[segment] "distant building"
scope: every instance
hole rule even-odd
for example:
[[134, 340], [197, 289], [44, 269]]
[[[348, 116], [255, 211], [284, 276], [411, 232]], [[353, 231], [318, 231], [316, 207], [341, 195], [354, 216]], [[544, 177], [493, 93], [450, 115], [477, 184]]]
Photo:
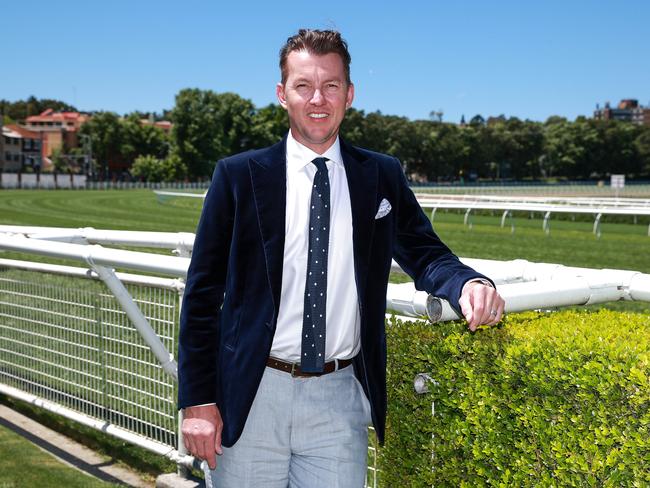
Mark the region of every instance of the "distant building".
[[620, 101], [616, 108], [612, 108], [609, 102], [605, 102], [605, 106], [601, 109], [598, 104], [594, 113], [594, 118], [600, 120], [619, 120], [631, 122], [640, 125], [650, 125], [650, 107], [645, 107], [639, 104], [637, 99], [625, 99]]
[[38, 132], [32, 131], [18, 125], [12, 124], [5, 126], [8, 128], [18, 134], [22, 141], [21, 155], [23, 168], [30, 167], [38, 172], [42, 167], [42, 145], [41, 136]]
[[28, 167], [36, 171], [40, 170], [42, 165], [41, 146], [40, 134], [12, 124], [13, 125], [2, 126], [2, 142], [0, 154], [0, 171], [7, 172], [18, 172], [23, 170]]
[[42, 157], [49, 158], [54, 150], [60, 148], [65, 151], [78, 146], [78, 132], [81, 126], [90, 118], [88, 115], [76, 112], [54, 112], [51, 108], [38, 115], [27, 117], [26, 122], [26, 128], [30, 130], [41, 134], [42, 146]]
[[162, 130], [167, 134], [170, 134], [173, 126], [172, 122], [165, 120], [155, 121], [151, 119], [141, 119], [140, 121], [142, 125], [152, 125]]
[[2, 148], [2, 153], [0, 156], [0, 169], [4, 172], [16, 172], [20, 171], [22, 167], [21, 156], [21, 146], [22, 142], [19, 135], [3, 125], [2, 130], [2, 137], [3, 141]]

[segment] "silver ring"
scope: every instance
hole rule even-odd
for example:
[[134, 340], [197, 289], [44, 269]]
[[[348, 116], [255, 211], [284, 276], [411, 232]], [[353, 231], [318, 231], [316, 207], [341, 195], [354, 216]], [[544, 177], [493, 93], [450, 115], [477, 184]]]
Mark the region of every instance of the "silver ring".
[[490, 315], [492, 316], [496, 316], [497, 315], [497, 311], [493, 309], [490, 311]]

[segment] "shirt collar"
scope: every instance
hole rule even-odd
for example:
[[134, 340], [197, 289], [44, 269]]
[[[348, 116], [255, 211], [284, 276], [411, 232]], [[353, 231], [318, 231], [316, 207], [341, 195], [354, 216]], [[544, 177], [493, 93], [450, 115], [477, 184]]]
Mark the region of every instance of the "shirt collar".
[[333, 144], [322, 155], [315, 152], [297, 141], [292, 135], [291, 130], [289, 130], [286, 147], [287, 167], [288, 171], [299, 171], [311, 163], [312, 160], [318, 157], [324, 157], [331, 161], [336, 165], [343, 166], [343, 161], [340, 145], [339, 137], [337, 136]]

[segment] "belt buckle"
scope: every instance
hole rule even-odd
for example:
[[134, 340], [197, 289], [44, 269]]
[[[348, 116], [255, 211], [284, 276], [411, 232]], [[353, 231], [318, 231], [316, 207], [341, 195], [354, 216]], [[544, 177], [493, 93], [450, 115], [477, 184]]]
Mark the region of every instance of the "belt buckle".
[[297, 363], [291, 363], [291, 369], [290, 373], [293, 378], [297, 377], [297, 374], [296, 374], [298, 367], [299, 367]]

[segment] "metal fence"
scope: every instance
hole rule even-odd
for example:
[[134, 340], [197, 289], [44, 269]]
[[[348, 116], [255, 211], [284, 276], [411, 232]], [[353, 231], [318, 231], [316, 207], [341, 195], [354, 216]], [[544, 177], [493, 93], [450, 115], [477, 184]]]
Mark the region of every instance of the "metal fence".
[[[172, 378], [166, 374], [114, 297], [101, 282], [89, 283], [88, 279], [52, 275], [4, 268], [0, 270], [0, 382], [93, 418], [124, 429], [152, 441], [175, 448], [177, 441], [176, 386]], [[179, 303], [179, 291], [144, 285], [130, 284], [127, 288], [157, 334], [169, 350], [175, 350]]]
[[[183, 459], [184, 450], [179, 435], [176, 401], [177, 385], [173, 377], [163, 371], [158, 360], [107, 287], [84, 268], [59, 267], [3, 260], [0, 264], [0, 392], [15, 396], [15, 391], [21, 392], [21, 397], [60, 413], [67, 412], [68, 417], [111, 433], [122, 430], [120, 437], [133, 443], [166, 455], [175, 460]], [[170, 280], [167, 287], [160, 279], [131, 275], [130, 279], [121, 277], [128, 291], [168, 351], [176, 351], [179, 312], [182, 295], [177, 282]], [[377, 445], [371, 428], [368, 462], [367, 488], [377, 488], [379, 481], [377, 462]]]

